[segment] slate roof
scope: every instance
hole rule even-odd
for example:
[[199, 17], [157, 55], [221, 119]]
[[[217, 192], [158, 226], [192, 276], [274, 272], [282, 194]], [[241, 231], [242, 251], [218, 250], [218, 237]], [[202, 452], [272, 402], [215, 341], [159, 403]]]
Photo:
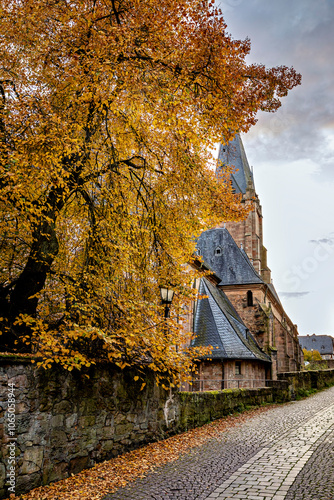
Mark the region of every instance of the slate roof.
[[255, 270], [244, 250], [240, 249], [226, 228], [217, 228], [203, 232], [198, 239], [197, 244], [198, 253], [202, 256], [209, 266], [221, 280], [220, 285], [251, 284], [263, 283], [263, 280]]
[[314, 350], [318, 350], [321, 355], [332, 354], [334, 353], [333, 344], [334, 339], [330, 336], [326, 335], [317, 335], [313, 334], [313, 335], [302, 336], [298, 336], [299, 344], [300, 342], [301, 347], [307, 349], [309, 352], [312, 348]]
[[194, 318], [194, 329], [196, 336], [192, 344], [194, 346], [207, 346], [211, 345], [213, 349], [210, 359], [255, 359], [266, 362], [271, 362], [270, 357], [261, 350], [239, 316], [235, 309], [222, 290], [215, 287], [205, 278], [201, 278], [199, 293], [208, 297], [198, 300]]
[[232, 185], [236, 193], [241, 193], [245, 194], [248, 182], [250, 179], [254, 187], [254, 182], [253, 175], [249, 166], [242, 142], [239, 134], [237, 134], [234, 139], [227, 144], [221, 144], [219, 149], [217, 173], [222, 169], [224, 169], [224, 165], [234, 166], [236, 169], [235, 173], [231, 175]]

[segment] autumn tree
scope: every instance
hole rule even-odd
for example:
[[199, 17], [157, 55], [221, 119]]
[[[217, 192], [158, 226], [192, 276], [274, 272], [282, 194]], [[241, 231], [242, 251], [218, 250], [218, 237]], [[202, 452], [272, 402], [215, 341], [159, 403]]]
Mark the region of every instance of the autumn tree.
[[[227, 140], [253, 126], [258, 109], [273, 112], [279, 107], [281, 97], [301, 81], [293, 68], [281, 67], [267, 69], [262, 65], [246, 65], [245, 58], [250, 49], [250, 42], [235, 40], [228, 34], [221, 13], [208, 1], [175, 0], [1, 0], [0, 138], [1, 150], [0, 188], [0, 315], [3, 347], [9, 350], [31, 350], [44, 357], [46, 366], [54, 360], [69, 368], [90, 363], [95, 356], [106, 357], [122, 366], [135, 364], [175, 378], [188, 370], [195, 353], [173, 347], [185, 343], [180, 317], [192, 295], [193, 274], [185, 264], [191, 262], [196, 236], [219, 221], [240, 219], [244, 212], [226, 177], [217, 181], [210, 167], [210, 148], [223, 137]], [[163, 322], [158, 285], [167, 283], [175, 288], [176, 296], [168, 326]]]
[[313, 350], [308, 350], [305, 348], [303, 348], [304, 361], [311, 363], [315, 361], [322, 361], [322, 357], [319, 351], [317, 350], [311, 349]]

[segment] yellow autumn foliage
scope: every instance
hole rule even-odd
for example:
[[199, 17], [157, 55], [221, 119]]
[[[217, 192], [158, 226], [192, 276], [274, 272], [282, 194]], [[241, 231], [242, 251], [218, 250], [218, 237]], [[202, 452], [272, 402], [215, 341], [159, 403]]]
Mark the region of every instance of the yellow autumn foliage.
[[[139, 371], [149, 368], [157, 373], [157, 380], [176, 383], [189, 377], [194, 358], [204, 352], [175, 348], [189, 344], [189, 334], [184, 331], [180, 319], [194, 297], [192, 286], [194, 275], [184, 263], [191, 262], [197, 235], [223, 220], [239, 220], [245, 213], [226, 176], [217, 180], [210, 166], [210, 148], [224, 136], [227, 141], [238, 131], [246, 131], [254, 123], [257, 110], [275, 111], [288, 90], [300, 83], [300, 76], [290, 67], [267, 69], [261, 65], [246, 65], [245, 58], [250, 49], [250, 42], [234, 40], [227, 33], [223, 18], [212, 2], [187, 0], [23, 0], [13, 1], [1, 0], [0, 135], [0, 306], [2, 345], [7, 350], [30, 350], [42, 358], [44, 367], [56, 362], [70, 370], [90, 365], [96, 358], [108, 359], [123, 368], [135, 365]], [[166, 325], [159, 297], [160, 284], [172, 286], [176, 292], [171, 316]]]

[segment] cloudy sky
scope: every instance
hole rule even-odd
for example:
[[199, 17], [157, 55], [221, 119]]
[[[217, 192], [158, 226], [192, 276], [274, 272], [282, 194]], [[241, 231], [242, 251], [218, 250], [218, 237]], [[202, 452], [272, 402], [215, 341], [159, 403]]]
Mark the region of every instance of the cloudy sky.
[[283, 99], [282, 106], [276, 114], [259, 113], [257, 125], [247, 134], [242, 137], [249, 162], [254, 168], [255, 184], [263, 207], [264, 221], [264, 243], [268, 250], [268, 263], [271, 268], [274, 284], [279, 293], [283, 304], [292, 321], [297, 324], [301, 335], [310, 333], [334, 335], [334, 101], [334, 0], [216, 0], [222, 10], [230, 32], [234, 38], [251, 38], [252, 50], [248, 60], [272, 66], [286, 65], [295, 67], [302, 75], [302, 85], [292, 90], [289, 96]]

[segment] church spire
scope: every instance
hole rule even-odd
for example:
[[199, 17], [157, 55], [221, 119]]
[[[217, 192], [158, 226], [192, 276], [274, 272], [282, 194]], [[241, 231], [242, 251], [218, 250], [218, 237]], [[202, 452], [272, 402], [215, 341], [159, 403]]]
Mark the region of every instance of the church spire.
[[247, 188], [251, 187], [255, 190], [253, 174], [249, 166], [240, 135], [237, 133], [233, 140], [227, 143], [228, 144], [221, 143], [219, 150], [218, 160], [218, 164], [216, 172], [219, 176], [219, 172], [224, 169], [224, 165], [234, 166], [237, 170], [231, 175], [232, 185], [236, 193], [241, 193], [245, 195]]
[[251, 209], [246, 219], [238, 222], [230, 221], [221, 221], [226, 223], [226, 227], [238, 246], [242, 246], [257, 272], [261, 275], [265, 282], [270, 283], [270, 270], [267, 266], [266, 257], [266, 250], [263, 245], [262, 222], [262, 210], [259, 199], [256, 193], [255, 189], [253, 173], [250, 168], [239, 133], [232, 140], [226, 144], [222, 143], [219, 150], [218, 163], [216, 172], [218, 177], [220, 171], [224, 171], [225, 166], [234, 166], [236, 170], [231, 176], [232, 185], [234, 189], [235, 193], [241, 193], [244, 202], [246, 206], [250, 206]]

